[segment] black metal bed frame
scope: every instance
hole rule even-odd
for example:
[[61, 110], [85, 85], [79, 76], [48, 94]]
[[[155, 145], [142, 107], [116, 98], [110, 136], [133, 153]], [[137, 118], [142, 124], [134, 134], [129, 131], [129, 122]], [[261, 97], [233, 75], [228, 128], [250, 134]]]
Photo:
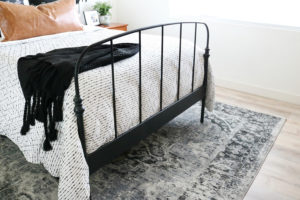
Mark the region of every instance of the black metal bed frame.
[[[110, 37], [87, 47], [81, 54], [77, 62], [74, 75], [75, 87], [75, 93], [74, 102], [75, 106], [74, 111], [76, 115], [77, 119], [78, 133], [86, 160], [91, 174], [104, 165], [122, 153], [128, 150], [151, 133], [156, 131], [165, 124], [197, 102], [202, 99], [201, 118], [200, 120], [202, 124], [204, 120], [204, 112], [206, 96], [207, 81], [209, 50], [209, 28], [205, 23], [199, 22], [177, 22], [175, 23], [161, 24], [142, 28], [122, 33], [118, 35]], [[85, 141], [83, 116], [84, 110], [82, 104], [82, 100], [80, 96], [78, 76], [81, 62], [85, 54], [96, 45], [101, 45], [110, 41], [111, 49], [112, 49], [114, 40], [134, 33], [139, 33], [139, 46], [140, 50], [139, 55], [139, 98], [138, 102], [139, 110], [139, 124], [118, 136], [117, 131], [116, 103], [115, 88], [114, 65], [113, 58], [114, 60], [113, 51], [110, 51], [112, 60], [111, 64], [112, 78], [112, 95], [113, 111], [115, 135], [115, 139], [105, 144], [91, 154], [87, 154]], [[142, 61], [141, 48], [142, 44], [141, 33], [146, 30], [154, 29], [157, 28], [161, 28], [161, 65], [160, 88], [160, 111], [142, 122]], [[164, 57], [163, 53], [164, 47], [164, 27], [173, 25], [180, 25], [179, 46], [179, 50], [177, 90], [177, 101], [169, 106], [162, 108], [163, 92], [163, 61]], [[181, 56], [182, 32], [183, 24], [194, 24], [195, 26], [193, 63], [192, 82], [192, 86], [191, 93], [181, 98], [179, 93], [180, 89]], [[206, 46], [204, 56], [204, 78], [202, 86], [194, 90], [194, 80], [195, 62], [197, 38], [197, 31], [198, 25], [204, 26], [206, 30]]]

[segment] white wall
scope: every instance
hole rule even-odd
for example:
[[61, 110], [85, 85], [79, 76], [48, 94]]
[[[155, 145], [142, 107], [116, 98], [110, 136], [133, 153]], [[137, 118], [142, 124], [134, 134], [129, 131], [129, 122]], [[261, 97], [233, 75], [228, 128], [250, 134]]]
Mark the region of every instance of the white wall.
[[[189, 20], [198, 21], [204, 21], [208, 23], [211, 33], [211, 62], [214, 72], [217, 84], [227, 87], [248, 92], [297, 104], [300, 104], [300, 30], [289, 28], [238, 22], [217, 19], [196, 17]], [[157, 24], [172, 21], [179, 21], [187, 19], [172, 19], [169, 14], [168, 0], [113, 0], [115, 8], [116, 19], [118, 22], [129, 23], [129, 29], [136, 28], [153, 24]]]

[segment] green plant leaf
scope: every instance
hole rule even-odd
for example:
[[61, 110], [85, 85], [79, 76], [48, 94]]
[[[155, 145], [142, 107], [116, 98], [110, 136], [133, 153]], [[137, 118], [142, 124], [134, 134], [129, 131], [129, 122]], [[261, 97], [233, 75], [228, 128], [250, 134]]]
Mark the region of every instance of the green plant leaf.
[[97, 11], [101, 16], [110, 15], [110, 10], [112, 7], [109, 3], [105, 2], [101, 3], [102, 2], [100, 2], [96, 3], [93, 7], [93, 9]]

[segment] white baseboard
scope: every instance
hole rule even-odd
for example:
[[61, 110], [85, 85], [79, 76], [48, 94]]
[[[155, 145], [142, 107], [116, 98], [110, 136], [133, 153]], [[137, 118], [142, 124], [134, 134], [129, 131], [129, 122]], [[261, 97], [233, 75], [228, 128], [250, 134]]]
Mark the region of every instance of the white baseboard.
[[243, 83], [226, 80], [217, 78], [215, 78], [216, 84], [218, 86], [241, 91], [249, 93], [256, 95], [265, 97], [278, 100], [283, 101], [294, 104], [299, 105], [300, 105], [300, 95], [291, 94], [283, 92], [270, 89], [268, 89], [256, 86]]

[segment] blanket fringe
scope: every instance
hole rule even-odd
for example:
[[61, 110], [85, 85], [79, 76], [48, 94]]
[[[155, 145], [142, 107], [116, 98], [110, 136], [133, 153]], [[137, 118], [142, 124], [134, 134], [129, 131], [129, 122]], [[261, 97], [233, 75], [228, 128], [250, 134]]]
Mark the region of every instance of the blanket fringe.
[[[46, 152], [52, 150], [51, 142], [57, 140], [58, 131], [55, 127], [57, 121], [62, 121], [63, 117], [62, 115], [63, 97], [59, 96], [54, 99], [55, 100], [50, 99], [46, 100], [46, 95], [41, 95], [38, 91], [31, 96], [26, 98], [24, 112], [23, 121], [23, 125], [21, 129], [21, 135], [26, 135], [30, 129], [30, 125], [33, 126], [35, 125], [35, 120], [43, 122], [44, 126], [45, 139], [43, 144], [43, 148]], [[32, 98], [32, 103], [30, 102]]]
[[49, 122], [50, 122], [49, 127], [49, 132], [50, 130], [49, 136], [49, 140], [51, 141], [55, 141], [57, 138], [57, 130], [55, 128], [55, 123], [52, 113], [52, 104], [50, 104], [48, 108]]
[[30, 99], [26, 99], [25, 104], [24, 110], [23, 121], [23, 125], [21, 129], [21, 135], [27, 135], [25, 134], [29, 131], [30, 127], [28, 123], [29, 110], [30, 104]]

